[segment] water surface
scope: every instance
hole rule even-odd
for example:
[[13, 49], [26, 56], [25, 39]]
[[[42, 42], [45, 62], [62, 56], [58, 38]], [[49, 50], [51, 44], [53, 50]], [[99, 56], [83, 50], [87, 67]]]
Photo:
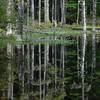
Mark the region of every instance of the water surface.
[[[82, 66], [81, 68], [82, 60], [82, 40], [83, 40], [82, 36], [70, 36], [71, 35], [64, 37], [65, 36], [55, 37], [47, 37], [44, 42], [40, 42], [44, 40], [43, 39], [36, 43], [36, 39], [30, 43], [18, 44], [13, 44], [8, 42], [6, 46], [0, 48], [0, 100], [100, 100], [100, 35], [88, 35], [87, 38], [86, 50], [85, 59], [84, 74], [82, 71]], [[49, 41], [53, 39], [55, 39], [51, 42]]]

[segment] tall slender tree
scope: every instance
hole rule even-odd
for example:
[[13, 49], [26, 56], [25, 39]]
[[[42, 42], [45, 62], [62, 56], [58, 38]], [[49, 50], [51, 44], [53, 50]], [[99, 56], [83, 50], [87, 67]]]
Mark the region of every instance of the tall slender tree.
[[86, 11], [85, 4], [85, 0], [82, 0], [82, 6], [83, 18], [83, 31], [86, 31]]
[[41, 24], [41, 0], [39, 0], [39, 27]]
[[35, 8], [34, 10], [35, 7], [34, 0], [31, 0], [31, 7], [32, 19], [32, 25], [34, 25], [35, 13], [34, 15], [35, 12]]
[[79, 24], [79, 20], [80, 12], [80, 0], [78, 0], [77, 11], [77, 24]]
[[61, 24], [65, 24], [66, 23], [65, 20], [66, 19], [65, 16], [65, 0], [61, 0]]
[[97, 30], [96, 29], [96, 1], [98, 0], [93, 0], [93, 31]]
[[54, 5], [55, 3], [55, 7], [53, 8], [55, 8], [54, 13], [55, 11], [54, 16], [54, 24], [56, 28], [57, 26], [57, 0], [55, 0]]
[[44, 0], [44, 14], [45, 22], [49, 22], [49, 0]]
[[29, 25], [29, 0], [27, 0], [27, 25]]
[[13, 6], [13, 1], [12, 0], [8, 0], [7, 11], [7, 20], [8, 18], [7, 30], [6, 35], [12, 34], [13, 33], [12, 28], [11, 18], [12, 14]]
[[54, 22], [54, 0], [52, 0], [52, 25]]

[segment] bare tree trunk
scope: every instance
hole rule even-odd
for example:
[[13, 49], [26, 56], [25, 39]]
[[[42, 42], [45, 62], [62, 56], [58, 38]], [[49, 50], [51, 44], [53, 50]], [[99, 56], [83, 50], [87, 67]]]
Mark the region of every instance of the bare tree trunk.
[[61, 0], [61, 23], [62, 25], [66, 23], [65, 20], [65, 0]]
[[27, 0], [27, 26], [29, 26], [29, 0]]
[[7, 29], [6, 35], [12, 34], [13, 33], [12, 29], [12, 25], [11, 20], [12, 12], [13, 4], [12, 6], [13, 2], [12, 4], [13, 1], [12, 0], [8, 0], [7, 13], [8, 20]]
[[32, 24], [34, 27], [34, 16], [35, 18], [34, 12], [35, 12], [34, 8], [35, 4], [34, 6], [34, 0], [31, 0], [31, 7], [32, 19]]
[[86, 14], [85, 10], [86, 12], [85, 7], [85, 0], [82, 1], [83, 7], [82, 5], [83, 11], [83, 31], [86, 31]]
[[52, 25], [54, 22], [54, 0], [52, 0]]
[[44, 12], [45, 10], [44, 14], [45, 18], [44, 16], [45, 19], [45, 22], [49, 22], [49, 0], [44, 0]]
[[55, 11], [54, 22], [55, 27], [57, 27], [57, 0], [55, 0]]
[[39, 0], [39, 27], [41, 24], [41, 0]]
[[77, 7], [78, 5], [77, 12], [77, 24], [79, 24], [79, 17], [80, 13], [79, 15], [80, 11], [80, 6], [79, 8], [80, 4], [80, 0], [78, 0], [78, 4]]
[[97, 30], [96, 29], [96, 1], [98, 0], [93, 0], [93, 31]]
[[20, 33], [22, 38], [23, 29], [23, 25], [24, 13], [24, 2], [25, 1], [21, 0], [18, 2], [18, 25], [19, 35]]
[[[10, 61], [8, 63], [8, 100], [13, 100], [13, 73], [11, 61]], [[7, 55], [8, 55], [10, 60], [11, 60], [13, 55], [12, 46], [12, 45], [8, 43], [7, 46]]]

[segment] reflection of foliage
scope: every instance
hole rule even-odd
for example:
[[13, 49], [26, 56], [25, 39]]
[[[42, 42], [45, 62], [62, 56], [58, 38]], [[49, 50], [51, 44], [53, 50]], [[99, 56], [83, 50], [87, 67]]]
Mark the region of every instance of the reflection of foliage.
[[7, 85], [7, 63], [8, 59], [6, 54], [6, 50], [3, 48], [1, 49], [0, 50], [0, 90], [3, 89], [8, 88], [6, 87]]

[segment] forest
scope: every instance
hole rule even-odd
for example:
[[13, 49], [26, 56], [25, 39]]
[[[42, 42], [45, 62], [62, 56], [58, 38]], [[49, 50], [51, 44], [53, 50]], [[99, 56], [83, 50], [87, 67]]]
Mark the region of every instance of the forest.
[[100, 100], [100, 0], [0, 0], [0, 100]]
[[[11, 30], [8, 30], [8, 27], [14, 30], [18, 30], [19, 29], [21, 35], [21, 31], [22, 31], [25, 29], [30, 30], [37, 29], [41, 28], [40, 29], [56, 27], [60, 27], [65, 26], [66, 29], [68, 26], [72, 28], [82, 27], [84, 23], [84, 18], [83, 14], [84, 10], [85, 10], [85, 17], [87, 26], [91, 28], [95, 27], [97, 24], [97, 28], [99, 28], [100, 22], [100, 4], [99, 0], [62, 0], [2, 0], [4, 1], [0, 1], [0, 27], [3, 32], [3, 30], [7, 31], [7, 30], [11, 32]], [[10, 34], [9, 32], [6, 34]], [[85, 1], [85, 5], [84, 3]], [[85, 6], [85, 9], [84, 8]]]

